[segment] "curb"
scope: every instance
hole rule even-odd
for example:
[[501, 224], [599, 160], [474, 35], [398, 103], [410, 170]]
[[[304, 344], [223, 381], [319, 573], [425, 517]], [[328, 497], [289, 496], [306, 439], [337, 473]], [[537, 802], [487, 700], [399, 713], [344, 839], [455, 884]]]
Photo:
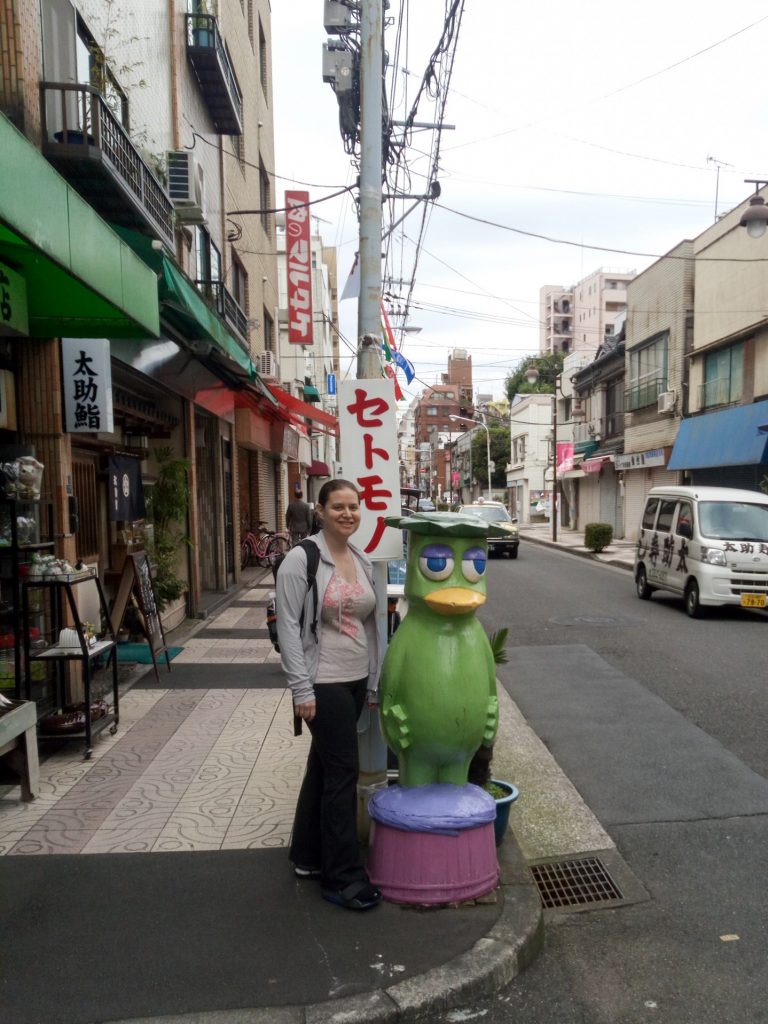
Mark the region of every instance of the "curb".
[[608, 555], [604, 557], [583, 547], [562, 544], [540, 537], [521, 532], [520, 539], [542, 546], [552, 548], [597, 562], [613, 566], [631, 572], [633, 571], [633, 565], [631, 561]]
[[120, 1020], [111, 1024], [400, 1024], [429, 1020], [433, 1014], [461, 1007], [474, 1000], [494, 994], [524, 970], [542, 949], [544, 938], [544, 918], [538, 891], [513, 834], [508, 832], [498, 850], [501, 877], [499, 890], [503, 901], [502, 910], [494, 926], [466, 952], [429, 971], [388, 987], [344, 998], [300, 1006], [272, 1006]]

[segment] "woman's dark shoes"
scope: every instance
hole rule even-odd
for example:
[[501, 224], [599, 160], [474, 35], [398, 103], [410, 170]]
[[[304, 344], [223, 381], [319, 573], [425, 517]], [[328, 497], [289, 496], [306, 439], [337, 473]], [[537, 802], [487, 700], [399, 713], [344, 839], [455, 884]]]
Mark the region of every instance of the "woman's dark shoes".
[[293, 867], [294, 873], [297, 878], [304, 879], [318, 880], [321, 876], [321, 870], [318, 868], [311, 868], [296, 864]]
[[369, 909], [379, 904], [382, 899], [381, 891], [367, 882], [357, 881], [352, 883], [343, 890], [336, 890], [322, 889], [323, 898], [333, 903], [348, 909], [360, 911]]

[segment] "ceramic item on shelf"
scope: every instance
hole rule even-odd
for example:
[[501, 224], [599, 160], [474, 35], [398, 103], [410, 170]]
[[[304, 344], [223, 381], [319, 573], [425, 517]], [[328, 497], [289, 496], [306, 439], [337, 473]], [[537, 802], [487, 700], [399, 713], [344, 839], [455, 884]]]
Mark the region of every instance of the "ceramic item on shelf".
[[77, 630], [73, 628], [63, 628], [59, 635], [58, 646], [62, 648], [73, 648], [80, 649], [80, 642]]

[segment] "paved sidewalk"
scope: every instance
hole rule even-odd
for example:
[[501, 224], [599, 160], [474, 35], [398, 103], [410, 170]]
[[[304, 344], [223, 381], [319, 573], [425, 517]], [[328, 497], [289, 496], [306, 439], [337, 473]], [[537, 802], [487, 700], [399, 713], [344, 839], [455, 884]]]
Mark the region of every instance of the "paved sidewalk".
[[587, 548], [584, 543], [584, 532], [559, 527], [557, 541], [553, 543], [551, 523], [522, 523], [519, 528], [521, 540], [556, 547], [575, 554], [632, 571], [635, 547], [635, 542], [623, 539], [614, 539], [611, 544], [600, 553], [595, 553]]
[[[13, 1024], [92, 1024], [104, 1021], [210, 1024], [417, 1020], [495, 991], [517, 974], [540, 948], [543, 932], [541, 903], [515, 836], [510, 832], [499, 850], [502, 884], [490, 898], [452, 908], [421, 910], [385, 904], [365, 915], [352, 914], [322, 901], [315, 884], [294, 879], [285, 854], [309, 737], [293, 738], [290, 700], [265, 628], [265, 605], [272, 577], [254, 570], [245, 585], [205, 621], [187, 620], [169, 639], [184, 650], [156, 678], [151, 666], [138, 666], [123, 690], [117, 735], [100, 734], [87, 762], [78, 743], [64, 745], [41, 763], [41, 797], [27, 805], [15, 789], [0, 796], [0, 929], [7, 938], [0, 970], [3, 1005]], [[516, 741], [513, 730], [500, 737], [493, 764], [504, 765]], [[509, 708], [509, 729], [525, 729]]]

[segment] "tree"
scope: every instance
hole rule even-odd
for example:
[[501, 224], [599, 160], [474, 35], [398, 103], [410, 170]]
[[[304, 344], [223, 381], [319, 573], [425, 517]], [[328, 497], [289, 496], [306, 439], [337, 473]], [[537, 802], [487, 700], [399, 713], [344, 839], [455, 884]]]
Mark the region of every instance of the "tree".
[[[511, 404], [517, 394], [546, 393], [555, 393], [555, 380], [562, 371], [564, 357], [562, 351], [549, 354], [528, 357], [523, 360], [515, 371], [506, 378], [505, 387], [508, 398]], [[534, 384], [529, 384], [525, 379], [526, 372], [530, 366], [535, 366], [539, 373], [539, 380]]]
[[[506, 488], [506, 468], [510, 458], [510, 431], [508, 427], [498, 423], [490, 423], [489, 428], [491, 460], [496, 464], [492, 472], [491, 483], [492, 488]], [[472, 464], [473, 476], [483, 488], [487, 488], [488, 481], [487, 466], [487, 443], [485, 431], [481, 428], [477, 428], [474, 433], [472, 441]]]

